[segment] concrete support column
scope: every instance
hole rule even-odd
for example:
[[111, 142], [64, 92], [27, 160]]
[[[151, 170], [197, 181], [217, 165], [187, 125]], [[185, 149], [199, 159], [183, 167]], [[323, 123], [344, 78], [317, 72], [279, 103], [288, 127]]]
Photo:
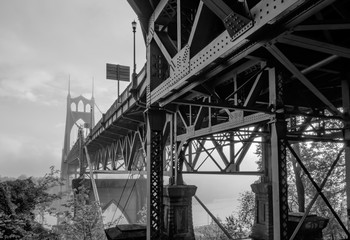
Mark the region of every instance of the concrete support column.
[[164, 187], [163, 195], [164, 217], [164, 238], [170, 240], [193, 240], [195, 239], [194, 235], [192, 215], [192, 198], [195, 194], [197, 187], [192, 185], [169, 185]]

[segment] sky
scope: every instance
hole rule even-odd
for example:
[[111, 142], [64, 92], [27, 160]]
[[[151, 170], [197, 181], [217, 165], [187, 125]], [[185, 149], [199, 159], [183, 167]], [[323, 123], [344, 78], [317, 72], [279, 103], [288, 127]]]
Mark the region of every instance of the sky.
[[[29, 176], [42, 176], [49, 171], [49, 166], [55, 166], [59, 170], [63, 145], [68, 83], [69, 77], [71, 82], [71, 94], [73, 98], [81, 95], [91, 98], [92, 79], [94, 79], [94, 95], [97, 106], [105, 113], [117, 96], [117, 85], [115, 81], [106, 80], [105, 73], [105, 64], [110, 63], [133, 66], [133, 36], [131, 23], [134, 19], [138, 22], [137, 16], [129, 5], [126, 0], [29, 0], [0, 0], [0, 137], [0, 176], [17, 177], [22, 174]], [[146, 61], [146, 52], [139, 24], [136, 31], [136, 54], [137, 72]], [[96, 108], [96, 123], [100, 117], [99, 112]], [[121, 88], [125, 88], [127, 83], [121, 81]]]

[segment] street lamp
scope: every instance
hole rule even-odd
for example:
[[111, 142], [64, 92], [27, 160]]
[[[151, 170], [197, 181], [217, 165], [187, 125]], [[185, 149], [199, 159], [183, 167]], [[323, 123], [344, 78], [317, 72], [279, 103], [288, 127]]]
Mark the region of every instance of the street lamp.
[[[136, 28], [137, 24], [135, 20], [132, 22], [133, 36], [133, 64], [134, 62], [133, 71], [133, 81], [135, 81], [136, 79], [136, 62], [135, 57], [136, 53], [135, 44], [135, 38]], [[133, 84], [136, 84], [136, 81], [135, 83], [133, 82]], [[133, 86], [136, 87], [136, 86], [137, 85]]]

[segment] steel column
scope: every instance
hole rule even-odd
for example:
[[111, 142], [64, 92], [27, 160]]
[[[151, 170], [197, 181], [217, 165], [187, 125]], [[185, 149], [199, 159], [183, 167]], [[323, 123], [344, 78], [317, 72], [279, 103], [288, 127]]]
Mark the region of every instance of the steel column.
[[147, 110], [147, 154], [147, 177], [147, 223], [147, 239], [150, 240], [162, 239], [163, 215], [162, 201], [163, 199], [163, 151], [164, 147], [162, 143], [163, 141], [163, 136], [162, 132], [165, 121], [165, 112], [158, 110]]
[[285, 133], [285, 123], [283, 118], [278, 116], [275, 121], [271, 125], [271, 156], [272, 178], [272, 196], [273, 210], [274, 240], [282, 240], [287, 239], [288, 204], [288, 198], [287, 194], [288, 190], [287, 181], [287, 175], [286, 152], [286, 146], [284, 137]]
[[346, 175], [346, 187], [347, 201], [347, 205], [348, 229], [350, 229], [350, 147], [349, 143], [350, 139], [350, 96], [349, 81], [346, 79], [342, 81], [342, 90], [343, 106], [344, 112], [343, 110], [344, 120], [344, 131], [345, 151], [345, 155]]
[[269, 70], [269, 80], [270, 102], [271, 107], [276, 112], [275, 117], [271, 124], [271, 157], [270, 161], [271, 167], [272, 196], [273, 230], [273, 240], [283, 240], [288, 239], [287, 233], [288, 211], [288, 192], [287, 179], [286, 146], [285, 140], [286, 130], [286, 124], [283, 112], [281, 112], [283, 104], [283, 79], [281, 75], [277, 75], [274, 68]]

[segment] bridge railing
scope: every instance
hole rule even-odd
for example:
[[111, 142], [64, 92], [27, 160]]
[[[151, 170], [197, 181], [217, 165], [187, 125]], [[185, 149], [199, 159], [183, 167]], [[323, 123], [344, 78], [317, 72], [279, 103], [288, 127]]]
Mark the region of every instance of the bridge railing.
[[[132, 106], [137, 103], [138, 100], [134, 99], [130, 90], [132, 89], [133, 83], [131, 82], [115, 101], [98, 122], [94, 127], [91, 132], [87, 138], [87, 143], [95, 138], [104, 128], [117, 119]], [[138, 91], [138, 97], [142, 96], [146, 88], [145, 84], [146, 74], [146, 64], [136, 76], [136, 88]]]
[[67, 163], [71, 163], [75, 161], [78, 157], [79, 159], [80, 149], [79, 139], [77, 139], [77, 140], [72, 147], [68, 154], [66, 159]]

